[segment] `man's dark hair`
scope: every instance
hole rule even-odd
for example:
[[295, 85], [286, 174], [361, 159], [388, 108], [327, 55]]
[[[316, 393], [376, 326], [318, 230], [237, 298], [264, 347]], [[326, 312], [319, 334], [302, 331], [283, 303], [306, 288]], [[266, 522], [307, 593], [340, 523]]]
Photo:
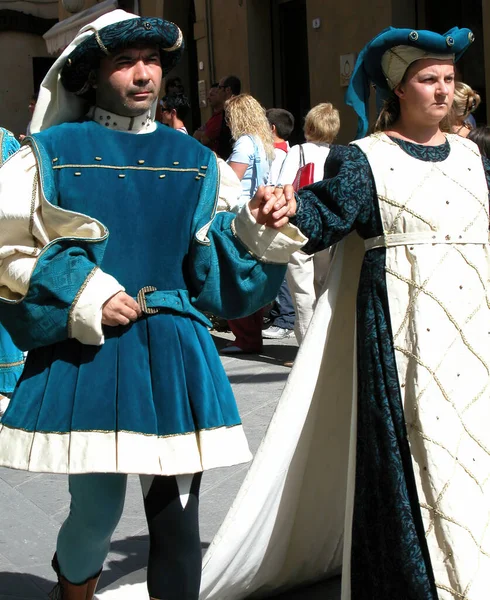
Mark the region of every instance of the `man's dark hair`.
[[277, 108], [271, 108], [266, 111], [266, 115], [271, 125], [275, 125], [277, 136], [284, 140], [288, 140], [294, 128], [294, 117], [288, 110]]
[[241, 83], [240, 79], [236, 76], [232, 75], [226, 77], [223, 83], [223, 87], [230, 87], [231, 90], [233, 95], [239, 95], [241, 92]]
[[184, 90], [184, 88], [181, 77], [177, 76], [176, 76], [166, 79], [165, 84], [165, 95], [169, 97], [169, 92], [170, 88], [175, 87], [177, 87], [181, 90], [176, 94], [183, 94]]
[[181, 120], [184, 120], [187, 115], [189, 111], [190, 107], [189, 101], [185, 95], [181, 94], [179, 95], [173, 95], [165, 96], [162, 100], [162, 106], [166, 109], [170, 111], [174, 109], [176, 110], [177, 117]]
[[217, 82], [213, 83], [212, 83], [210, 87], [210, 89], [213, 88], [217, 88], [219, 87], [219, 83]]

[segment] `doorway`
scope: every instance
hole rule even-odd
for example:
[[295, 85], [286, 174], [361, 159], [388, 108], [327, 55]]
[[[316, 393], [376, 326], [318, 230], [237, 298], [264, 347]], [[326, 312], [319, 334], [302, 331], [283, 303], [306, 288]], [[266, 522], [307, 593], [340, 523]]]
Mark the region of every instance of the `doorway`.
[[306, 0], [273, 0], [272, 13], [274, 91], [274, 106], [288, 110], [295, 116], [295, 127], [290, 139], [291, 145], [304, 141], [303, 130], [304, 117], [310, 108], [310, 92]]
[[484, 57], [483, 33], [482, 0], [425, 0], [425, 24], [427, 29], [440, 33], [444, 33], [456, 25], [460, 27], [466, 27], [472, 30], [475, 36], [475, 41], [457, 64], [457, 78], [465, 82], [478, 92], [481, 97], [481, 104], [473, 114], [478, 124], [486, 124], [487, 120], [486, 107], [486, 87], [484, 63], [479, 57]]
[[36, 95], [39, 91], [40, 86], [45, 76], [49, 70], [56, 59], [52, 57], [32, 57], [33, 83], [33, 90]]

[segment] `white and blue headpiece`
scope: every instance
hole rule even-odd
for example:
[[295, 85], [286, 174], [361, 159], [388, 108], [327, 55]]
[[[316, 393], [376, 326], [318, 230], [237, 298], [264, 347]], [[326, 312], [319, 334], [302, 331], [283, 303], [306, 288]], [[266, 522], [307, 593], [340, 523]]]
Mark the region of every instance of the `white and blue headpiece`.
[[451, 58], [456, 62], [474, 40], [474, 34], [467, 28], [454, 28], [443, 34], [422, 30], [400, 29], [389, 27], [373, 38], [362, 50], [358, 56], [345, 98], [346, 104], [352, 107], [358, 115], [358, 123], [357, 138], [364, 137], [368, 131], [369, 100], [371, 84], [375, 84], [378, 100], [384, 100], [401, 81], [408, 67], [417, 60], [425, 58], [434, 58], [438, 60], [443, 60]]
[[182, 33], [174, 23], [156, 18], [143, 18], [131, 13], [117, 9], [103, 15], [80, 29], [76, 37], [56, 60], [41, 83], [38, 99], [31, 123], [31, 132], [36, 133], [54, 125], [81, 119], [85, 113], [87, 107], [83, 95], [87, 88], [87, 83], [90, 71], [98, 66], [101, 57], [111, 54], [115, 49], [142, 42], [160, 47], [162, 70], [164, 76], [180, 61], [184, 47]]

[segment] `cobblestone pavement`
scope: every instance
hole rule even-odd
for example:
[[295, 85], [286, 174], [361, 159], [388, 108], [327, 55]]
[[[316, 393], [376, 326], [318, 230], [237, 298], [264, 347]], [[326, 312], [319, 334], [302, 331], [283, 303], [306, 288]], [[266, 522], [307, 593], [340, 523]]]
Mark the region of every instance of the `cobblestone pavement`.
[[[46, 599], [55, 579], [50, 563], [59, 527], [68, 513], [69, 499], [65, 476], [31, 473], [0, 468], [0, 600], [23, 600]], [[223, 357], [223, 363], [234, 389], [251, 449], [255, 453], [265, 432], [290, 370], [282, 365], [284, 361], [293, 360], [297, 349], [294, 339], [277, 341], [267, 340], [263, 354], [259, 356]], [[128, 492], [123, 516], [113, 538], [111, 549], [100, 581], [99, 590], [107, 587], [123, 576], [144, 568], [147, 554], [148, 538], [138, 477], [130, 476], [128, 484]], [[201, 531], [203, 550], [207, 548], [224, 517], [248, 469], [248, 464], [219, 469], [205, 473], [201, 490]], [[279, 596], [280, 600], [338, 600], [340, 596], [340, 583], [338, 578], [321, 584]], [[220, 348], [229, 334], [215, 334], [216, 343]]]

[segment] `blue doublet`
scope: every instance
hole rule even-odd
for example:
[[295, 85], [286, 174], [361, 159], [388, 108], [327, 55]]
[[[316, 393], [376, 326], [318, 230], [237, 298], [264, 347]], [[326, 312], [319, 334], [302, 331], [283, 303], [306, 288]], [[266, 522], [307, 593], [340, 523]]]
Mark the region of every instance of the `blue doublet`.
[[[175, 474], [247, 460], [249, 455], [232, 391], [200, 309], [231, 317], [248, 314], [272, 300], [282, 280], [285, 266], [259, 263], [232, 233], [232, 213], [214, 215], [219, 182], [215, 155], [191, 138], [159, 125], [154, 132], [138, 136], [106, 129], [93, 122], [63, 124], [33, 136], [31, 143], [38, 161], [45, 199], [63, 209], [89, 215], [106, 226], [110, 235], [94, 240], [56, 239], [43, 250], [34, 270], [28, 295], [19, 305], [2, 304], [0, 312], [8, 318], [15, 341], [30, 350], [25, 371], [2, 425], [40, 437], [47, 457], [16, 466], [38, 470], [78, 472], [106, 471]], [[70, 337], [70, 315], [74, 304], [97, 266], [117, 279], [134, 298], [145, 285], [158, 289], [154, 296], [147, 294], [148, 304], [164, 307], [158, 314], [146, 315], [128, 326], [104, 327], [105, 343], [101, 346], [85, 345]], [[63, 460], [49, 455], [54, 433], [71, 440]], [[76, 450], [78, 444], [95, 446], [101, 442], [100, 451], [113, 456], [111, 460], [92, 458], [92, 450]], [[196, 234], [213, 220], [206, 236]]]
[[[10, 393], [13, 391], [23, 369], [24, 359], [23, 353], [14, 345], [11, 338], [5, 329], [0, 324], [0, 394]], [[0, 127], [0, 166], [19, 148], [19, 144], [13, 135], [5, 129]]]

